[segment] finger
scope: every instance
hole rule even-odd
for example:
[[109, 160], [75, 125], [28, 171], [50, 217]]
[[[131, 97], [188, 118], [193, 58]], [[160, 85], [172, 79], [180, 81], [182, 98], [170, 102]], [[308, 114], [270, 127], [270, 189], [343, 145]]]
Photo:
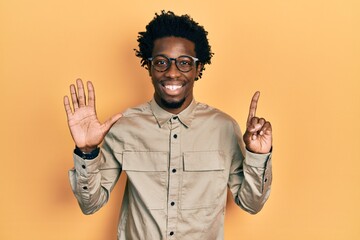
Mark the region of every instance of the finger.
[[266, 121], [264, 118], [260, 118], [258, 122], [259, 125], [261, 126], [259, 131], [259, 135], [263, 135], [264, 131], [263, 133], [264, 123], [265, 125]]
[[263, 135], [271, 135], [272, 131], [272, 128], [271, 123], [266, 121], [261, 130], [260, 129], [260, 134]]
[[265, 123], [267, 121], [263, 118], [259, 118], [258, 122], [262, 127]]
[[77, 79], [76, 82], [78, 90], [78, 99], [79, 107], [84, 107], [86, 104], [85, 94], [84, 87], [83, 83], [81, 79]]
[[255, 117], [256, 113], [258, 98], [259, 100], [260, 93], [258, 90], [253, 96], [251, 102], [249, 110], [249, 113], [247, 121], [248, 125], [249, 124], [252, 118]]
[[256, 117], [253, 117], [250, 121], [250, 122], [247, 127], [247, 130], [252, 133], [258, 132], [261, 129], [262, 125], [260, 123], [260, 119]]
[[254, 133], [251, 137], [252, 140], [256, 140], [257, 138], [257, 133]]
[[78, 109], [78, 100], [75, 87], [72, 83], [70, 86], [71, 101], [72, 100], [74, 111], [77, 109]]
[[254, 130], [254, 129], [258, 128], [257, 129], [259, 128], [258, 124], [259, 122], [259, 118], [255, 117], [253, 117], [250, 121], [250, 128]]
[[103, 124], [103, 130], [106, 134], [108, 132], [113, 125], [114, 124], [123, 116], [121, 115], [123, 114], [119, 113], [113, 116], [109, 119]]
[[68, 97], [69, 96], [65, 96], [63, 100], [64, 104], [64, 106], [68, 119], [72, 114], [73, 113], [71, 108], [70, 106], [70, 103]]
[[95, 107], [95, 92], [92, 82], [88, 81], [87, 83], [88, 93], [88, 104], [93, 107]]

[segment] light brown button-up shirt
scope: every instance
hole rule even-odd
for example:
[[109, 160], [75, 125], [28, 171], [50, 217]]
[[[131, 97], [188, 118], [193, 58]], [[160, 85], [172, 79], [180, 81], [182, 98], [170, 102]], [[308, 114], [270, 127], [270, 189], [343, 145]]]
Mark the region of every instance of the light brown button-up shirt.
[[118, 228], [118, 240], [157, 240], [161, 239], [202, 240], [223, 240], [224, 218], [228, 185], [236, 204], [252, 214], [260, 211], [269, 195], [272, 178], [271, 163], [271, 154], [254, 154], [245, 150], [238, 125], [232, 118], [220, 111], [207, 105], [194, 101], [177, 116], [161, 109], [154, 100], [138, 107], [129, 109], [123, 113], [123, 117], [112, 127], [105, 139], [99, 156], [92, 160], [85, 160], [74, 154], [75, 167], [69, 173], [71, 186], [82, 210], [86, 214], [94, 213], [108, 201], [110, 194], [122, 171], [126, 172], [127, 180]]

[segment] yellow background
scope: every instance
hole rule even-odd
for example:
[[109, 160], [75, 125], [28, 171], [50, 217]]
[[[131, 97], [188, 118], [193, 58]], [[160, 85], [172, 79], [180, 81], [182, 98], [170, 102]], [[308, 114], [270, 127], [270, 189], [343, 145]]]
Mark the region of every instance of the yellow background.
[[212, 65], [208, 66], [202, 78], [195, 85], [195, 99], [219, 108], [233, 116], [244, 129], [250, 98], [257, 89], [261, 94], [257, 113], [272, 122], [274, 132], [273, 183], [272, 193], [262, 212], [254, 216], [245, 213], [229, 201], [226, 217], [225, 240], [249, 239], [293, 240], [314, 239], [360, 239], [360, 159], [359, 155], [360, 137], [360, 2], [356, 0], [294, 0], [172, 1], [106, 0], [102, 1], [68, 0], [0, 0], [0, 100], [1, 106], [0, 239], [9, 240], [31, 239], [42, 240], [102, 240], [115, 239], [125, 175], [122, 176], [108, 204], [98, 213], [89, 217], [82, 214], [70, 189], [66, 171], [72, 167], [72, 150], [74, 146], [68, 130], [61, 98], [69, 92], [68, 86], [78, 77], [93, 81], [96, 89], [98, 114], [102, 121], [114, 114], [151, 98], [153, 89], [146, 71], [141, 68], [133, 50], [137, 45], [137, 35], [161, 8], [180, 14], [188, 13], [208, 30], [210, 42], [215, 53]]

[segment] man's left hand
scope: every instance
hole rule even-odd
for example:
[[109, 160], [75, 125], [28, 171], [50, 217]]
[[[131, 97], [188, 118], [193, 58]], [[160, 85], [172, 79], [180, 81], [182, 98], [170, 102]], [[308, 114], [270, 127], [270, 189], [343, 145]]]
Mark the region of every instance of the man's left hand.
[[272, 130], [271, 123], [267, 121], [263, 118], [255, 117], [256, 113], [257, 105], [260, 94], [261, 93], [257, 91], [254, 95], [251, 102], [248, 116], [247, 123], [246, 131], [243, 137], [247, 150], [251, 152], [261, 154], [265, 154], [270, 152], [272, 147]]

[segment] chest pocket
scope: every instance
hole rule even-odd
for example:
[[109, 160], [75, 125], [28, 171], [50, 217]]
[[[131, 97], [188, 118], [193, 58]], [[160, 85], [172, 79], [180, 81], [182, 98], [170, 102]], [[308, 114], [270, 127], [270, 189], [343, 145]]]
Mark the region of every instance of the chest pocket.
[[144, 204], [148, 209], [163, 209], [166, 205], [166, 194], [168, 162], [168, 152], [124, 152], [123, 155], [122, 168], [127, 174], [128, 179], [129, 201], [131, 201]]
[[181, 195], [181, 208], [185, 209], [208, 208], [219, 204], [220, 197], [226, 195], [226, 190], [227, 182], [225, 174], [225, 160], [221, 153], [217, 151], [211, 152], [186, 152], [183, 156], [183, 171]]

